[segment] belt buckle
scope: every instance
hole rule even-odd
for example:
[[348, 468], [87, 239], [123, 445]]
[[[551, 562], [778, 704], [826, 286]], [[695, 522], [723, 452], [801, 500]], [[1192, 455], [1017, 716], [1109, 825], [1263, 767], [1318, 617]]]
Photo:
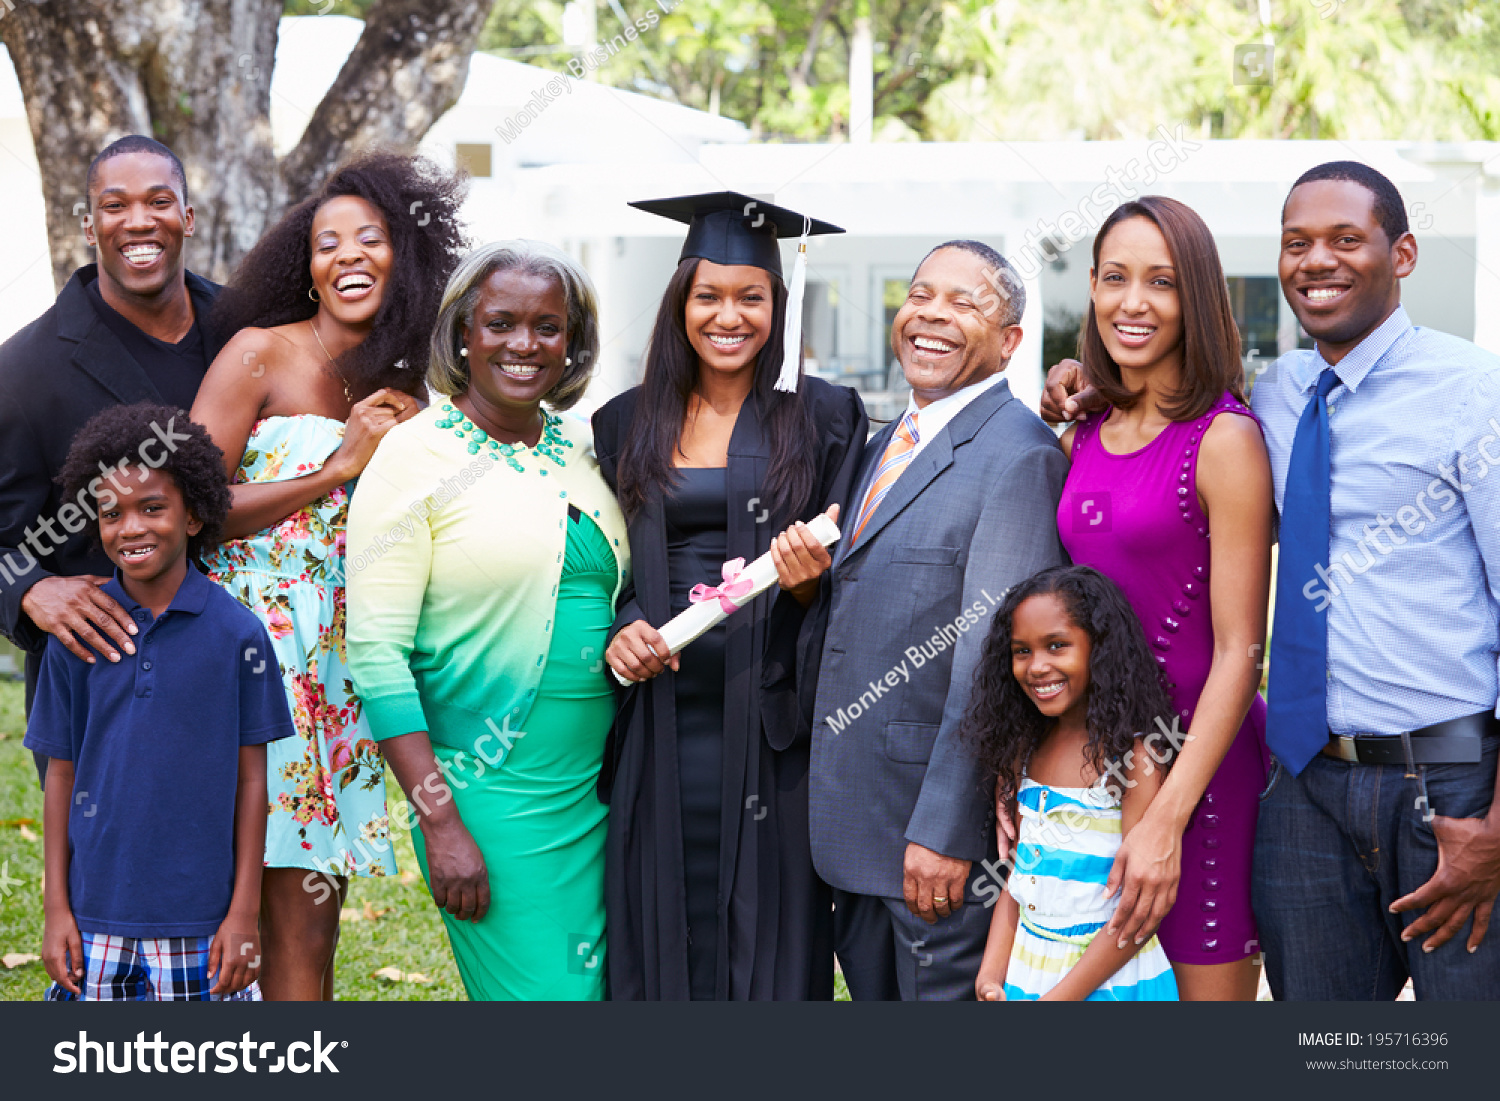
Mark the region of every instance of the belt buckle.
[[1330, 745], [1336, 758], [1349, 763], [1360, 763], [1355, 738], [1351, 736], [1333, 734], [1330, 738]]

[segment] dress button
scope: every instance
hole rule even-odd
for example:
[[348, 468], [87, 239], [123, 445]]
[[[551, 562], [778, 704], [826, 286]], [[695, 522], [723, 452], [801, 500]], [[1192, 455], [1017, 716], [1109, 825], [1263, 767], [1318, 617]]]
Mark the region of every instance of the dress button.
[[1217, 930], [1219, 923], [1219, 919], [1216, 917], [1207, 919], [1202, 922], [1202, 928], [1205, 933], [1212, 933]]
[[1214, 939], [1205, 939], [1201, 944], [1201, 950], [1205, 952], [1217, 952], [1219, 944], [1218, 939]]
[[1028, 904], [1027, 908], [1031, 911], [1035, 911], [1035, 905], [1033, 904]]
[[1202, 841], [1203, 847], [1209, 849], [1217, 849], [1220, 845], [1220, 840], [1216, 837], [1205, 837]]
[[1153, 639], [1153, 645], [1159, 650], [1165, 652], [1171, 650], [1171, 640], [1163, 636], [1159, 635]]
[[1161, 621], [1162, 627], [1169, 632], [1174, 634], [1180, 629], [1180, 621], [1176, 620], [1169, 616], [1162, 616]]
[[1173, 602], [1172, 607], [1175, 612], [1181, 616], [1186, 616], [1191, 613], [1192, 607], [1189, 603], [1179, 598]]
[[1197, 582], [1190, 581], [1183, 584], [1183, 591], [1185, 595], [1194, 600], [1198, 599], [1201, 594], [1201, 589]]
[[1199, 823], [1203, 829], [1214, 829], [1219, 826], [1220, 820], [1217, 814], [1202, 814], [1199, 819]]
[[1217, 899], [1204, 898], [1200, 904], [1200, 909], [1205, 912], [1216, 912], [1218, 905]]
[[1218, 891], [1221, 882], [1216, 878], [1205, 878], [1202, 882], [1203, 889], [1206, 891]]
[[145, 671], [151, 670], [153, 664], [150, 660], [142, 662], [141, 668]]
[[1211, 871], [1217, 868], [1217, 862], [1216, 858], [1205, 858], [1200, 861], [1200, 869]]

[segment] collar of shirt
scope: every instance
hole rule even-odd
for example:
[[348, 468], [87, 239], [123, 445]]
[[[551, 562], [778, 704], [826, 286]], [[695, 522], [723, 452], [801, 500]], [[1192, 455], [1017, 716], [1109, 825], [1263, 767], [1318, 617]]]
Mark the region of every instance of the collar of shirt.
[[[1415, 329], [1399, 302], [1394, 311], [1333, 367], [1341, 383], [1352, 392], [1356, 392], [1360, 384], [1383, 356], [1400, 340]], [[1323, 371], [1330, 367], [1319, 349], [1315, 348], [1314, 355], [1306, 357], [1292, 367], [1292, 377], [1302, 392], [1306, 393], [1312, 390]]]
[[[198, 615], [202, 613], [213, 585], [189, 559], [186, 574], [171, 602], [160, 618], [176, 612]], [[103, 591], [114, 599], [135, 619], [149, 618], [151, 612], [128, 595], [121, 582], [121, 573], [118, 566], [111, 580], [103, 586]], [[144, 617], [136, 614], [144, 611]]]
[[983, 380], [971, 384], [945, 397], [920, 408], [916, 404], [914, 394], [910, 397], [906, 413], [915, 415], [919, 440], [913, 451], [913, 457], [933, 438], [940, 432], [969, 404], [978, 397], [1004, 380], [1004, 370], [1000, 370]]

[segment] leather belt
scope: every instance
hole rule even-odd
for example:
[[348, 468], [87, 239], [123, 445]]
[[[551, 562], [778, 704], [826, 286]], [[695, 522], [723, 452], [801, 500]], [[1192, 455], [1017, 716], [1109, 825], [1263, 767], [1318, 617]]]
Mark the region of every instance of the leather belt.
[[[1414, 764], [1478, 763], [1481, 759], [1483, 736], [1500, 734], [1500, 722], [1492, 712], [1483, 712], [1450, 720], [1412, 731], [1407, 735]], [[1402, 736], [1336, 735], [1330, 733], [1330, 741], [1321, 751], [1324, 755], [1352, 763], [1404, 766], [1407, 762]]]

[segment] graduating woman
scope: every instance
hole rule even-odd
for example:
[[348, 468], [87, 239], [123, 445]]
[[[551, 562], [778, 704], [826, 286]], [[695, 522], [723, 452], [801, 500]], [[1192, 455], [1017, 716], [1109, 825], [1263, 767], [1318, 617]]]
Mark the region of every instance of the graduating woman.
[[[805, 521], [848, 501], [868, 430], [862, 403], [855, 391], [801, 375], [800, 307], [782, 281], [777, 232], [808, 235], [840, 229], [730, 191], [631, 205], [691, 225], [679, 263], [663, 297], [648, 348], [643, 383], [604, 405], [592, 419], [600, 466], [627, 516], [633, 577], [621, 598], [606, 659], [629, 682], [606, 752], [599, 794], [610, 806], [605, 876], [610, 994], [613, 999], [826, 999], [832, 996], [831, 895], [812, 869], [808, 832], [807, 777], [812, 702], [826, 616], [826, 572], [831, 557], [807, 531]], [[740, 560], [769, 553], [774, 555], [780, 583], [672, 656], [656, 628], [700, 599]]]

